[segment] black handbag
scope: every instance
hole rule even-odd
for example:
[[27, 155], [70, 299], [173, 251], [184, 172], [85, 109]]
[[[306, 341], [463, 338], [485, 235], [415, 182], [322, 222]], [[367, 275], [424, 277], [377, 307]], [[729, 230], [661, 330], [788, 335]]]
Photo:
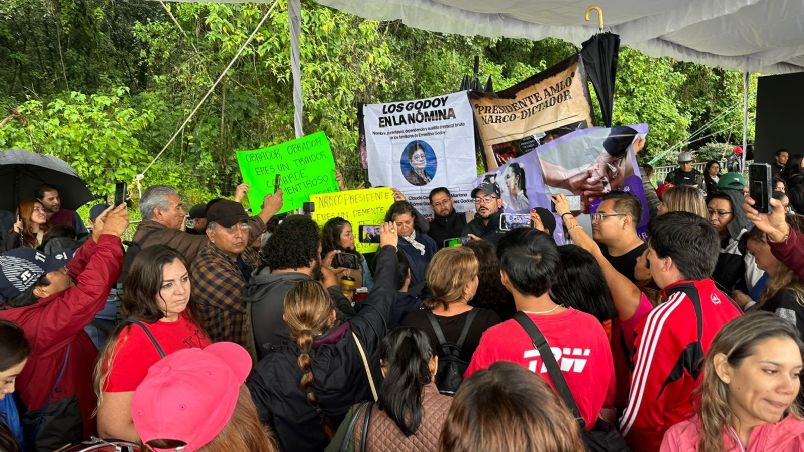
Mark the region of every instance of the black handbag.
[[585, 420], [581, 417], [576, 403], [546, 339], [532, 320], [524, 313], [520, 311], [514, 315], [514, 319], [523, 327], [530, 337], [534, 345], [538, 350], [558, 394], [563, 400], [580, 426], [582, 433], [582, 439], [588, 452], [631, 452], [620, 432], [613, 426], [599, 419], [591, 431], [586, 429]]

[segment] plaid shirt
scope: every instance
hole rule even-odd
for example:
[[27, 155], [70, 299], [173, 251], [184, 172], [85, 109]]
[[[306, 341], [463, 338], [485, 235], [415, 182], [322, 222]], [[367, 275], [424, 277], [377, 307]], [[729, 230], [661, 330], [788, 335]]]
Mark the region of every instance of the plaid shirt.
[[[213, 342], [224, 341], [231, 341], [246, 347], [248, 342], [244, 323], [247, 306], [243, 298], [243, 294], [247, 281], [234, 259], [230, 257], [210, 242], [201, 248], [191, 268], [192, 296], [199, 309], [205, 328]], [[238, 258], [253, 270], [259, 266], [259, 257], [257, 251], [249, 247]]]

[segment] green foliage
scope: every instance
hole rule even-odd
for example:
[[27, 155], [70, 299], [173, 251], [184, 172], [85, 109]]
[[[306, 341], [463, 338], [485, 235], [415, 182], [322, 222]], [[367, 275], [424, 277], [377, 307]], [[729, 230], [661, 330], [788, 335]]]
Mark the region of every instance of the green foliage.
[[[97, 194], [105, 194], [114, 180], [131, 180], [159, 152], [231, 60], [269, 8], [268, 4], [167, 3], [102, 0], [5, 0], [0, 6], [0, 84], [6, 87], [0, 95], [0, 111], [12, 111], [0, 130], [0, 147], [16, 146], [59, 155], [75, 166]], [[472, 75], [475, 56], [479, 57], [479, 78], [482, 86], [490, 76], [496, 91], [506, 88], [578, 52], [573, 45], [553, 38], [537, 41], [447, 35], [408, 28], [401, 23], [365, 20], [305, 0], [302, 5], [301, 60], [305, 132], [325, 131], [330, 139], [337, 163], [351, 187], [365, 179], [357, 151], [357, 105], [432, 96], [458, 90], [464, 75]], [[294, 138], [290, 46], [286, 3], [280, 2], [230, 71], [142, 181], [143, 186], [158, 183], [174, 185], [183, 193], [187, 205], [214, 197], [231, 195], [240, 179], [234, 152], [279, 143]], [[614, 123], [649, 123], [647, 157], [656, 156], [680, 142], [691, 150], [707, 142], [741, 141], [742, 111], [731, 108], [742, 99], [742, 74], [659, 58], [651, 58], [625, 47], [620, 54], [614, 113]], [[687, 144], [686, 136], [725, 112], [708, 131]]]
[[705, 162], [711, 160], [717, 160], [719, 161], [731, 155], [735, 145], [726, 143], [708, 143], [698, 148], [695, 152], [695, 158], [697, 162]]
[[86, 181], [92, 193], [102, 197], [111, 192], [112, 185], [117, 181], [130, 181], [149, 160], [149, 154], [135, 137], [154, 121], [154, 114], [147, 110], [139, 110], [125, 106], [125, 98], [128, 93], [128, 88], [119, 88], [112, 93], [87, 95], [77, 92], [69, 92], [46, 104], [36, 100], [29, 100], [18, 107], [16, 119], [0, 129], [0, 148], [16, 147], [57, 156], [72, 166]]

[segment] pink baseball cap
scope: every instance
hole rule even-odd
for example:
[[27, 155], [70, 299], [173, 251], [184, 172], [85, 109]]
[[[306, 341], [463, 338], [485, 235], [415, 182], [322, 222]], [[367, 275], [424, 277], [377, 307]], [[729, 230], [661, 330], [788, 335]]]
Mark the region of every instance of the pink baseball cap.
[[[144, 444], [156, 439], [178, 441], [186, 445], [178, 450], [194, 451], [212, 441], [229, 422], [238, 400], [240, 388], [245, 381], [252, 367], [251, 356], [242, 346], [229, 342], [218, 342], [201, 349], [196, 348], [180, 350], [170, 354], [153, 365], [142, 382], [137, 388], [132, 400], [131, 409], [135, 428]], [[156, 451], [177, 450], [150, 447]]]

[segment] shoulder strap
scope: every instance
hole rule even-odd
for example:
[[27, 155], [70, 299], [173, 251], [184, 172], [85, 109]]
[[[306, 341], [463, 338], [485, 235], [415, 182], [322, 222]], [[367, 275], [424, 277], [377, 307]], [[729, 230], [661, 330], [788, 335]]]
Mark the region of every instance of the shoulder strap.
[[554, 387], [569, 409], [578, 422], [585, 428], [585, 423], [579, 412], [577, 405], [558, 365], [546, 339], [532, 320], [522, 310], [515, 313], [514, 318], [525, 330], [538, 350], [545, 366], [551, 378]]
[[443, 345], [447, 342], [442, 330], [434, 314], [429, 309], [425, 309], [425, 313], [432, 327], [439, 342], [439, 347]]
[[460, 349], [462, 349], [472, 323], [477, 314], [477, 309], [473, 308], [469, 313], [465, 320], [463, 327], [456, 345]]
[[156, 349], [160, 356], [160, 358], [164, 358], [166, 355], [158, 342], [149, 330], [143, 323], [138, 320], [131, 318], [129, 318], [124, 321], [127, 323], [135, 324], [142, 328]]
[[378, 395], [374, 383], [371, 372], [366, 355], [361, 342], [358, 336], [352, 330], [352, 335], [354, 339], [359, 352], [361, 358], [370, 388], [374, 402], [378, 400]]
[[363, 422], [363, 429], [361, 435], [360, 452], [366, 452], [366, 446], [368, 435], [368, 431], [373, 405], [371, 402], [369, 402]]
[[371, 409], [372, 403], [373, 402], [367, 401], [358, 405], [354, 410], [345, 435], [338, 452], [349, 452], [349, 444], [354, 445], [354, 433], [357, 422], [361, 414], [366, 411], [366, 408]]
[[49, 406], [52, 400], [57, 388], [63, 379], [71, 350], [71, 343], [68, 343], [66, 347], [64, 357], [60, 371], [51, 390], [45, 403], [41, 409], [35, 424], [33, 438], [38, 438], [39, 429]]

